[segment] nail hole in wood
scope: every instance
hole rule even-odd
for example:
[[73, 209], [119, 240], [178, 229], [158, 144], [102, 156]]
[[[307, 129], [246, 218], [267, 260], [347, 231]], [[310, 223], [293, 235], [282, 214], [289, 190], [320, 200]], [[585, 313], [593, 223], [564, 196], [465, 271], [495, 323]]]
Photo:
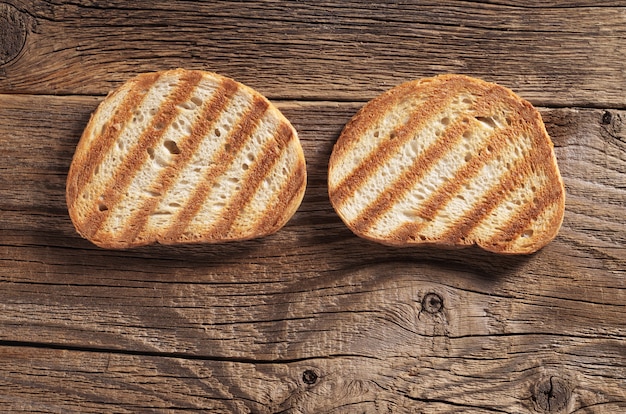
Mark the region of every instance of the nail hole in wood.
[[423, 311], [431, 314], [435, 314], [441, 312], [443, 308], [443, 299], [438, 294], [434, 293], [429, 293], [424, 296], [422, 303], [422, 307]]
[[312, 370], [305, 370], [303, 373], [302, 379], [305, 384], [310, 385], [314, 384], [318, 381], [318, 376], [316, 372]]

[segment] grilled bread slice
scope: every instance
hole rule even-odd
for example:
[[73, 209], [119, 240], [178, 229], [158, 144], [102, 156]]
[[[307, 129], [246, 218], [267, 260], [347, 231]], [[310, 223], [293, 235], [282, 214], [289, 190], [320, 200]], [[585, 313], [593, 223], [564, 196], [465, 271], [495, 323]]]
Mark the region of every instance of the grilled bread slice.
[[229, 78], [210, 72], [177, 69], [166, 71], [141, 74], [124, 84], [104, 99], [92, 116], [77, 146], [67, 179], [66, 197], [69, 213], [78, 233], [95, 244], [105, 248], [127, 248], [155, 243], [170, 244], [202, 242], [211, 243], [257, 238], [276, 232], [290, 219], [300, 205], [306, 187], [306, 173], [304, 155], [296, 131], [287, 119], [261, 94]]
[[565, 191], [551, 142], [539, 113], [532, 105], [506, 88], [462, 75], [443, 75], [401, 84], [367, 103], [344, 128], [333, 149], [329, 164], [329, 196], [334, 209], [346, 224], [356, 235], [385, 244], [402, 246], [427, 243], [443, 246], [459, 246], [476, 245], [497, 253], [526, 254], [536, 251], [555, 237], [563, 220]]

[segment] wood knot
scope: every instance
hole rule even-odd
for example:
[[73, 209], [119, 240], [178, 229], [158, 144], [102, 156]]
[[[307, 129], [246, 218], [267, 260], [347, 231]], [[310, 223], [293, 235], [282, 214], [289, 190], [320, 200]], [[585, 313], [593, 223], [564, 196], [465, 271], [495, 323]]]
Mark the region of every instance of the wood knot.
[[444, 306], [442, 297], [439, 295], [433, 292], [426, 294], [422, 300], [422, 310], [433, 315], [442, 311]]
[[308, 369], [303, 372], [302, 379], [304, 383], [308, 385], [312, 385], [316, 383], [318, 379], [318, 375], [314, 370]]
[[0, 44], [0, 66], [8, 63], [17, 57], [24, 47], [27, 35], [27, 20], [23, 14], [16, 8], [4, 2], [0, 2], [0, 32], [2, 35], [2, 41]]
[[571, 395], [568, 385], [565, 381], [557, 377], [552, 376], [552, 377], [540, 381], [535, 385], [532, 398], [536, 406], [536, 410], [551, 413], [556, 413], [564, 410], [567, 406], [570, 399]]
[[602, 123], [603, 125], [607, 125], [611, 124], [612, 118], [612, 116], [611, 112], [607, 111], [606, 110], [603, 114], [602, 119]]

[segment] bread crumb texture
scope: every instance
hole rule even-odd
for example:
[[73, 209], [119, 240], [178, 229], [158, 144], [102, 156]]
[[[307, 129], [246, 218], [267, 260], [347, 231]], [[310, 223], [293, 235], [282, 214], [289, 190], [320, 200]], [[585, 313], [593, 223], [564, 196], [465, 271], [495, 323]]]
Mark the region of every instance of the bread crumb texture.
[[66, 196], [69, 213], [78, 233], [99, 246], [107, 248], [126, 248], [150, 244], [211, 243], [242, 240], [266, 236], [279, 230], [293, 215], [301, 203], [306, 185], [306, 170], [303, 152], [296, 131], [287, 119], [265, 97], [248, 87], [231, 79], [211, 72], [177, 69], [166, 71], [141, 74], [125, 83], [104, 99], [92, 116], [77, 146], [68, 176]]
[[351, 230], [359, 236], [385, 244], [403, 246], [426, 243], [456, 247], [476, 244], [487, 250], [499, 253], [529, 254], [544, 246], [556, 236], [563, 220], [565, 192], [551, 141], [538, 111], [507, 88], [463, 75], [443, 75], [401, 84], [367, 103], [345, 127], [335, 145], [330, 159], [328, 182], [330, 199], [337, 213]]

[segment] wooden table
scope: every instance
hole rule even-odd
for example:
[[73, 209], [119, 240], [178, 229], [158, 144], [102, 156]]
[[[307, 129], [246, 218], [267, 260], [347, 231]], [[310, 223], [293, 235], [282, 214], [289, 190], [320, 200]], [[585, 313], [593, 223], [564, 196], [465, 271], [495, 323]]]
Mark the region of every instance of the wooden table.
[[[625, 1], [566, 0], [404, 2], [379, 4], [357, 1], [325, 2], [56, 1], [4, 0], [0, 2], [0, 346], [0, 412], [178, 412], [289, 413], [626, 413], [626, 5]], [[299, 211], [282, 231], [264, 239], [223, 245], [157, 246], [121, 251], [102, 250], [77, 236], [65, 205], [65, 179], [75, 147], [91, 113], [106, 94], [136, 73], [175, 67], [212, 70], [250, 85], [274, 101], [299, 131], [308, 164], [308, 190]], [[449, 72], [468, 74], [508, 86], [540, 108], [552, 139], [567, 191], [566, 216], [558, 238], [531, 256], [499, 256], [473, 248], [451, 251], [429, 248], [389, 248], [357, 238], [343, 224], [329, 204], [326, 187], [328, 157], [343, 126], [366, 101], [402, 81]]]

